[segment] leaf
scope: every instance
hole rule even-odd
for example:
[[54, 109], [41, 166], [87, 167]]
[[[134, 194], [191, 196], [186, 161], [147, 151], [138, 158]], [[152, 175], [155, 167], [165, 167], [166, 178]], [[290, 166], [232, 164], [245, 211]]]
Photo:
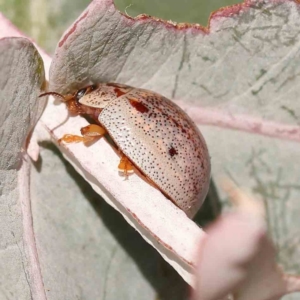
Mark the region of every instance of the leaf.
[[[18, 29], [8, 20], [0, 13], [0, 25], [1, 23], [0, 32], [0, 38], [9, 37], [25, 37], [24, 34]], [[37, 45], [35, 43], [31, 38], [26, 37], [28, 39], [33, 43], [38, 50], [40, 55], [42, 57], [46, 72], [45, 73], [46, 78], [48, 79], [49, 72], [48, 71], [50, 67], [51, 60], [46, 52]]]
[[43, 284], [39, 268], [33, 230], [30, 202], [29, 180], [30, 166], [29, 158], [25, 153], [28, 135], [29, 135], [42, 112], [45, 102], [37, 99], [44, 87], [45, 82], [43, 61], [35, 48], [30, 41], [24, 38], [5, 38], [0, 40], [0, 102], [1, 116], [0, 120], [1, 128], [1, 151], [0, 170], [1, 220], [0, 233], [1, 237], [0, 266], [1, 281], [0, 298], [28, 299], [33, 297], [37, 299], [45, 299]]
[[[199, 124], [208, 144], [212, 159], [213, 177], [225, 173], [236, 182], [250, 190], [262, 198], [267, 208], [269, 225], [279, 249], [280, 261], [288, 271], [299, 271], [297, 255], [299, 242], [295, 241], [299, 232], [299, 218], [294, 217], [291, 223], [290, 218], [299, 214], [299, 169], [294, 162], [299, 160], [298, 142], [300, 134], [298, 110], [300, 104], [295, 100], [300, 95], [297, 80], [300, 67], [299, 60], [299, 3], [290, 0], [272, 1], [250, 1], [218, 11], [211, 16], [209, 30], [196, 25], [170, 23], [143, 16], [133, 19], [118, 13], [110, 0], [93, 1], [59, 41], [51, 69], [50, 80], [50, 89], [62, 93], [72, 92], [92, 82], [113, 81], [153, 90], [180, 102]], [[89, 156], [91, 150], [79, 145], [73, 145], [67, 148], [79, 161], [81, 166], [87, 169], [84, 153]], [[78, 132], [73, 126], [80, 127], [85, 123], [78, 123], [79, 119], [72, 119], [60, 133]], [[110, 192], [116, 193], [118, 179], [114, 178], [111, 182]], [[88, 164], [89, 172], [98, 177], [96, 164]], [[216, 181], [219, 193], [224, 202], [226, 198]], [[175, 232], [171, 241], [180, 240], [179, 235]], [[170, 222], [176, 222], [176, 218], [170, 215]], [[101, 140], [97, 151], [105, 145]], [[177, 254], [183, 250], [179, 244], [179, 250], [175, 247]], [[52, 128], [57, 123], [53, 121], [48, 127]], [[48, 122], [45, 114], [44, 122]], [[97, 158], [97, 162], [105, 163]], [[104, 156], [98, 152], [100, 158]]]
[[197, 272], [197, 285], [195, 298], [203, 300], [213, 300], [224, 299], [230, 293], [237, 300], [247, 300], [256, 299], [265, 300], [278, 299], [285, 294], [299, 290], [300, 284], [299, 277], [284, 276], [283, 272], [276, 264], [276, 254], [275, 249], [267, 235], [267, 228], [265, 220], [264, 209], [262, 203], [250, 197], [235, 187], [230, 181], [223, 185], [225, 189], [237, 206], [236, 211], [225, 215], [207, 229], [208, 236], [200, 248], [201, 256], [199, 260]]

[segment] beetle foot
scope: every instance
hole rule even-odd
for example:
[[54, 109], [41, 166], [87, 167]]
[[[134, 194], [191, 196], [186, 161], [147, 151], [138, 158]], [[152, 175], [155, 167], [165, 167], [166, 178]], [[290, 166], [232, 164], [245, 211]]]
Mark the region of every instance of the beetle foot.
[[95, 136], [80, 136], [68, 134], [65, 134], [63, 137], [58, 140], [58, 143], [61, 144], [62, 142], [69, 143], [77, 143], [81, 142], [85, 143], [93, 141], [95, 138]]
[[118, 169], [120, 173], [125, 176], [125, 180], [127, 180], [129, 175], [133, 173], [134, 172], [132, 163], [131, 163], [127, 157], [123, 155], [120, 160], [120, 162], [118, 166]]
[[102, 127], [98, 125], [94, 124], [91, 124], [82, 128], [81, 127], [81, 132], [82, 136], [67, 134], [65, 134], [62, 138], [58, 140], [58, 143], [64, 142], [67, 143], [77, 143], [81, 142], [86, 143], [92, 142], [104, 135], [107, 131]]

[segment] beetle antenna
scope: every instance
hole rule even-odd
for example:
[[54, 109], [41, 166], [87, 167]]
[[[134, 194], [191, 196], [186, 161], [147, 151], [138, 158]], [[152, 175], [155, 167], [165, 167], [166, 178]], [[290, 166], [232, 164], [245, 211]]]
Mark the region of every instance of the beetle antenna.
[[63, 103], [64, 102], [68, 100], [62, 95], [56, 92], [47, 92], [42, 94], [41, 95], [40, 93], [39, 98], [42, 97], [46, 96], [51, 95], [55, 97], [57, 97], [61, 99], [62, 99]]

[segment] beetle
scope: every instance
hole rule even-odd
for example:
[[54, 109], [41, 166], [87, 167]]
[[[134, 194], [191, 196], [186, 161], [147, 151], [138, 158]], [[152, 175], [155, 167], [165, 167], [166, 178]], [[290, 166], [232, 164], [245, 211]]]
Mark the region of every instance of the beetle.
[[197, 127], [187, 114], [173, 102], [161, 95], [151, 91], [116, 83], [99, 83], [84, 87], [73, 94], [62, 95], [55, 92], [48, 92], [39, 96], [52, 95], [61, 98], [66, 104], [68, 109], [71, 114], [87, 116], [97, 123], [81, 128], [81, 136], [66, 134], [58, 141], [67, 143], [78, 142], [89, 142], [107, 135], [115, 142], [121, 157], [118, 168], [127, 176], [136, 168], [141, 174], [189, 216], [192, 217], [200, 207], [207, 193], [210, 179], [210, 160], [208, 150], [204, 139]]

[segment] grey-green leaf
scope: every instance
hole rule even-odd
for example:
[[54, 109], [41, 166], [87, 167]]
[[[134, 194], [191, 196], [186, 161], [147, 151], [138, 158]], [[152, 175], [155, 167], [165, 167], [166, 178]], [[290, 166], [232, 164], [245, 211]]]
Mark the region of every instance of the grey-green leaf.
[[45, 101], [38, 99], [45, 82], [43, 62], [37, 51], [31, 42], [24, 38], [6, 38], [0, 40], [0, 109], [1, 113], [0, 120], [0, 138], [1, 142], [0, 149], [0, 202], [1, 206], [0, 229], [0, 280], [1, 284], [0, 293], [1, 299], [45, 299], [42, 282], [36, 257], [36, 251], [33, 233], [29, 186], [30, 162], [29, 158], [26, 154], [27, 138], [42, 111]]
[[[268, 0], [253, 0], [237, 6], [216, 12], [211, 19], [209, 30], [205, 31], [197, 26], [182, 26], [146, 17], [142, 17], [135, 20], [117, 11], [111, 0], [96, 0], [87, 8], [61, 39], [57, 47], [50, 74], [50, 86], [52, 90], [63, 93], [72, 92], [92, 82], [112, 81], [153, 90], [173, 99], [181, 101], [190, 113], [195, 111], [194, 116], [201, 128], [209, 146], [214, 179], [223, 174], [263, 199], [268, 213], [269, 226], [279, 250], [279, 260], [287, 270], [299, 273], [299, 240], [299, 189], [300, 170], [297, 166], [300, 156], [299, 148], [300, 132], [299, 98], [300, 94], [299, 76], [300, 72], [300, 6], [297, 1], [287, 0], [274, 1]], [[217, 182], [220, 199], [226, 200]]]

